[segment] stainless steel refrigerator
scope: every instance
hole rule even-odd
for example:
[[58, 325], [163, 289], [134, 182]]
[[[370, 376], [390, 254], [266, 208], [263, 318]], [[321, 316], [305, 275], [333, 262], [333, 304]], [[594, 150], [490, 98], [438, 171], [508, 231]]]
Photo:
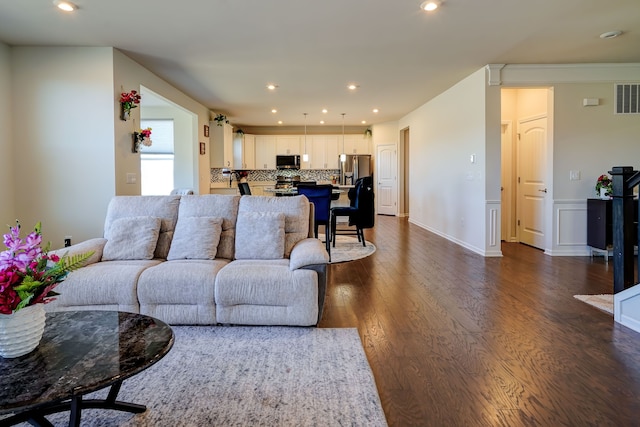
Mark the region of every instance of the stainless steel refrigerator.
[[340, 184], [345, 185], [353, 185], [360, 178], [372, 175], [371, 155], [346, 155], [346, 161], [344, 162], [340, 161]]

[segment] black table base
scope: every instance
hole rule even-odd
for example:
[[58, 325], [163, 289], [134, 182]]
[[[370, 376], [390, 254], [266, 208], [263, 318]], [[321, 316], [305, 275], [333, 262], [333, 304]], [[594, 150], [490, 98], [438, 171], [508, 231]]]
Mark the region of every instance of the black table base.
[[114, 410], [133, 413], [141, 413], [146, 411], [146, 406], [137, 404], [119, 401], [116, 400], [117, 396], [122, 385], [122, 381], [118, 381], [111, 386], [107, 399], [92, 399], [84, 400], [81, 394], [67, 401], [40, 407], [11, 416], [0, 421], [0, 427], [14, 426], [20, 423], [27, 422], [36, 427], [54, 427], [45, 417], [45, 416], [61, 412], [70, 411], [69, 427], [76, 427], [80, 426], [82, 409], [99, 409]]

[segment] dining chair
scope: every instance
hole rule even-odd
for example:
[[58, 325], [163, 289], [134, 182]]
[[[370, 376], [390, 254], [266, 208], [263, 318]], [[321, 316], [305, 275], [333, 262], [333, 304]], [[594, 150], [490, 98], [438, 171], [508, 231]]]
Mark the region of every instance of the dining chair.
[[[333, 241], [333, 247], [335, 247], [337, 235], [356, 235], [359, 241], [366, 247], [363, 229], [373, 227], [375, 222], [375, 213], [373, 183], [372, 177], [369, 176], [358, 179], [353, 187], [349, 192], [350, 206], [340, 206], [331, 208], [330, 222], [331, 234]], [[349, 217], [349, 226], [355, 226], [355, 232], [352, 230], [337, 230], [337, 217], [344, 216]]]
[[248, 183], [244, 182], [238, 182], [238, 187], [241, 195], [251, 195], [251, 191]]
[[306, 196], [310, 202], [314, 203], [315, 210], [314, 233], [316, 238], [318, 238], [318, 229], [319, 225], [325, 225], [325, 243], [327, 252], [331, 257], [330, 248], [331, 237], [330, 218], [330, 212], [333, 189], [333, 185], [319, 185], [299, 184], [297, 187], [298, 194]]

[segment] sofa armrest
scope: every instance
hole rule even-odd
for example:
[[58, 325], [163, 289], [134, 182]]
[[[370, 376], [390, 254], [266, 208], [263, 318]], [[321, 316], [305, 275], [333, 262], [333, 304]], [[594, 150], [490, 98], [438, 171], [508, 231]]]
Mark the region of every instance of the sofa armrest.
[[320, 240], [313, 238], [306, 238], [297, 243], [293, 248], [290, 255], [290, 270], [295, 270], [309, 265], [326, 264], [329, 262], [329, 256], [323, 244]]
[[104, 247], [108, 239], [100, 238], [93, 238], [71, 246], [50, 251], [49, 254], [55, 254], [61, 257], [65, 255], [72, 256], [93, 251], [94, 253], [85, 261], [84, 266], [99, 262], [102, 257]]

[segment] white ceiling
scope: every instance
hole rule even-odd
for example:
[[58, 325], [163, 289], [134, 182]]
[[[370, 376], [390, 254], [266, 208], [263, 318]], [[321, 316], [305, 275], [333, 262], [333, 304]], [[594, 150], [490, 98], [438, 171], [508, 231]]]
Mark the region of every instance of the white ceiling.
[[[428, 14], [419, 9], [420, 0], [185, 0], [175, 2], [152, 0], [74, 0], [80, 9], [71, 15], [58, 11], [49, 0], [0, 0], [0, 41], [10, 45], [90, 46], [113, 46], [212, 110], [226, 114], [234, 125], [271, 126], [281, 119], [287, 125], [302, 125], [307, 111], [309, 126], [323, 119], [330, 125], [341, 125], [344, 111], [346, 125], [360, 125], [361, 120], [374, 124], [398, 119], [488, 63], [575, 63], [640, 62], [640, 0], [445, 0], [437, 12]], [[618, 38], [603, 40], [598, 35], [610, 30], [620, 30], [624, 33]], [[352, 82], [360, 86], [351, 94], [345, 87]], [[266, 83], [276, 83], [279, 89], [269, 93]], [[323, 107], [330, 111], [325, 116], [320, 111]]]

